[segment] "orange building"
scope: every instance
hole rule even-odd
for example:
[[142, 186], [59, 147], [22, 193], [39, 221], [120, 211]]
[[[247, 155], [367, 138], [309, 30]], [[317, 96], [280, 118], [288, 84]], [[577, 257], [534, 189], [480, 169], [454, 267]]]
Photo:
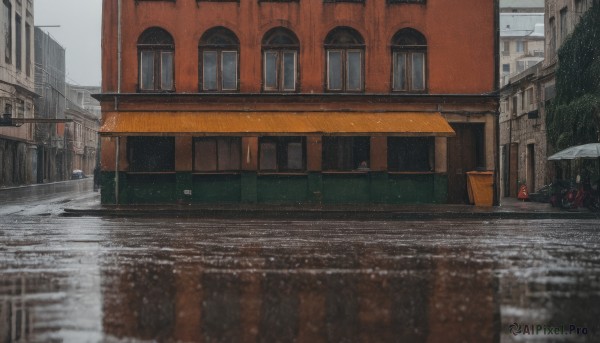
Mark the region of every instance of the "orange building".
[[466, 172], [474, 169], [496, 170], [497, 140], [497, 0], [430, 1], [420, 0], [276, 0], [205, 1], [201, 0], [105, 0], [103, 6], [103, 92], [98, 96], [103, 108], [102, 145], [102, 203], [182, 202], [187, 203], [245, 202], [258, 203], [459, 203], [467, 201]]

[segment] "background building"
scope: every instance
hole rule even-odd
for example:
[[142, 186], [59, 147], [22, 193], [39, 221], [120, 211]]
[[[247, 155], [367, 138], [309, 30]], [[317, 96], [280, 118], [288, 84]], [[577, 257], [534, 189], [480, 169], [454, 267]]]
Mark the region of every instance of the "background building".
[[66, 88], [67, 99], [65, 115], [74, 121], [66, 124], [65, 134], [67, 143], [68, 157], [68, 164], [71, 170], [82, 170], [85, 175], [93, 175], [93, 171], [96, 165], [99, 161], [99, 157], [97, 151], [99, 144], [98, 135], [100, 116], [97, 101], [91, 97], [91, 91], [95, 91], [99, 92], [99, 88], [76, 86], [67, 83]]
[[544, 17], [543, 13], [535, 14], [530, 13], [524, 14], [516, 13], [506, 14], [502, 13], [500, 17], [501, 31], [500, 30], [501, 42], [501, 57], [500, 61], [501, 75], [501, 86], [507, 85], [509, 78], [540, 62], [544, 59]]
[[272, 2], [248, 1], [190, 2], [105, 0], [103, 12], [103, 93], [99, 97], [104, 112], [102, 129], [103, 203], [178, 202], [332, 203], [365, 202], [404, 203], [462, 203], [466, 201], [466, 172], [477, 169], [495, 171], [497, 154], [497, 90], [498, 1], [465, 0], [460, 2], [390, 1]]
[[544, 13], [544, 0], [500, 0], [500, 13]]
[[[35, 59], [36, 63], [35, 70], [35, 88], [40, 97], [36, 100], [35, 111], [36, 118], [49, 119], [65, 119], [66, 99], [65, 92], [66, 88], [65, 75], [65, 49], [48, 34], [36, 27], [35, 32]], [[43, 123], [36, 125], [36, 139], [38, 146], [38, 183], [65, 180], [70, 178], [71, 172], [68, 162], [67, 155], [65, 129], [65, 123]]]
[[[3, 0], [1, 4], [2, 10], [0, 17], [0, 51], [2, 55], [0, 59], [0, 108], [1, 114], [9, 114], [14, 118], [34, 118], [34, 78], [33, 1]], [[37, 155], [32, 124], [26, 124], [19, 127], [0, 127], [0, 187], [32, 183], [36, 181], [37, 175]]]
[[501, 89], [500, 113], [500, 156], [502, 196], [517, 197], [518, 184], [526, 184], [530, 192], [536, 190], [552, 181], [554, 177], [554, 167], [547, 160], [551, 147], [548, 146], [546, 124], [546, 104], [555, 97], [555, 73], [557, 65], [557, 51], [573, 30], [583, 13], [591, 7], [593, 0], [556, 0], [545, 2], [544, 24], [545, 38], [544, 61], [508, 78], [508, 83]]

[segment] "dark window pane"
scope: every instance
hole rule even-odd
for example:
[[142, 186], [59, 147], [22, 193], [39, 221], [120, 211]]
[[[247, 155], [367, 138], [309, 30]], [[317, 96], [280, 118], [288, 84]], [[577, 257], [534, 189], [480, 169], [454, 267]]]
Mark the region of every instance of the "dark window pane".
[[277, 89], [277, 52], [265, 52], [265, 89]]
[[217, 90], [217, 51], [203, 51], [203, 90]]
[[239, 138], [220, 138], [217, 140], [218, 144], [218, 170], [240, 170], [240, 156], [241, 142]]
[[361, 51], [349, 51], [347, 57], [348, 55], [347, 64], [347, 90], [361, 90]]
[[11, 63], [12, 57], [12, 7], [10, 2], [4, 2], [4, 27], [5, 49], [5, 63]]
[[287, 169], [292, 170], [300, 170], [304, 169], [303, 162], [304, 161], [303, 154], [303, 146], [302, 142], [292, 142], [287, 144]]
[[31, 26], [28, 24], [26, 24], [26, 29], [25, 33], [26, 37], [25, 36], [26, 42], [25, 41], [26, 46], [25, 48], [26, 52], [26, 66], [25, 64], [26, 71], [26, 75], [30, 77], [31, 71]]
[[154, 51], [141, 51], [141, 88], [145, 90], [150, 90], [154, 89]]
[[173, 52], [161, 52], [161, 90], [169, 90], [173, 89]]
[[353, 157], [352, 162], [352, 169], [360, 169], [367, 168], [370, 164], [370, 137], [360, 136], [362, 137], [350, 137], [352, 140]]
[[368, 167], [370, 160], [370, 137], [323, 137], [323, 170], [332, 170], [349, 171], [358, 169], [362, 165]]
[[341, 51], [328, 51], [328, 90], [342, 90], [342, 55]]
[[283, 65], [284, 79], [283, 77], [284, 90], [295, 90], [295, 82], [296, 82], [295, 78], [296, 74], [295, 68], [296, 52], [283, 52], [283, 59], [284, 67]]
[[406, 90], [406, 54], [404, 53], [394, 52], [394, 90]]
[[15, 15], [15, 28], [16, 44], [15, 49], [16, 55], [16, 59], [15, 63], [17, 70], [21, 70], [22, 68], [22, 23], [21, 18], [19, 15]]
[[217, 157], [216, 146], [217, 148], [216, 139], [208, 138], [195, 141], [194, 170], [199, 171], [217, 171]]
[[412, 90], [424, 90], [424, 53], [412, 53]]
[[237, 90], [237, 52], [233, 51], [223, 51], [222, 54], [222, 90]]
[[430, 137], [388, 137], [388, 167], [390, 171], [410, 171], [425, 172], [433, 170], [433, 157], [434, 138]]
[[276, 170], [277, 166], [276, 143], [274, 142], [261, 142], [260, 145], [260, 160], [259, 162], [260, 166], [260, 170]]
[[129, 137], [127, 142], [128, 148], [128, 155], [130, 170], [137, 172], [155, 172], [174, 171], [175, 167], [175, 142], [174, 137]]

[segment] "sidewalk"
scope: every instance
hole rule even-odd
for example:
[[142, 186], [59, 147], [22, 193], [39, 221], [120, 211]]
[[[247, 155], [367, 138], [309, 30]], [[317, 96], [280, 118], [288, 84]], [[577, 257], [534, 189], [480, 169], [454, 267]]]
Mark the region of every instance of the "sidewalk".
[[529, 202], [521, 202], [515, 199], [508, 198], [502, 199], [502, 205], [495, 207], [477, 207], [469, 205], [428, 204], [418, 205], [359, 204], [327, 205], [310, 204], [296, 205], [235, 204], [149, 205], [100, 205], [99, 196], [94, 196], [85, 201], [64, 209], [63, 216], [72, 217], [89, 216], [124, 217], [176, 217], [230, 219], [248, 218], [257, 219], [287, 219], [338, 220], [425, 220], [448, 219], [600, 219], [600, 213], [593, 213], [584, 208], [578, 211], [568, 211], [552, 208], [549, 204]]

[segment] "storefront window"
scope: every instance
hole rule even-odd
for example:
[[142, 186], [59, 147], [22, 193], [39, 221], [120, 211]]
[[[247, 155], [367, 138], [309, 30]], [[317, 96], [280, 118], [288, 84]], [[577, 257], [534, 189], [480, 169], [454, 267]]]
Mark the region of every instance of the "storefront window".
[[306, 168], [306, 145], [304, 137], [261, 137], [259, 141], [259, 169], [262, 171], [285, 172], [303, 172]]
[[129, 168], [131, 172], [170, 172], [175, 170], [175, 141], [174, 137], [129, 137], [127, 141]]
[[338, 171], [356, 171], [368, 170], [370, 162], [370, 137], [358, 136], [360, 137], [323, 137], [323, 160], [322, 162], [323, 170]]
[[388, 137], [388, 171], [429, 172], [434, 170], [434, 137]]
[[196, 138], [194, 141], [194, 171], [203, 172], [230, 171], [237, 171], [241, 169], [241, 139], [238, 137], [210, 137], [206, 138]]

